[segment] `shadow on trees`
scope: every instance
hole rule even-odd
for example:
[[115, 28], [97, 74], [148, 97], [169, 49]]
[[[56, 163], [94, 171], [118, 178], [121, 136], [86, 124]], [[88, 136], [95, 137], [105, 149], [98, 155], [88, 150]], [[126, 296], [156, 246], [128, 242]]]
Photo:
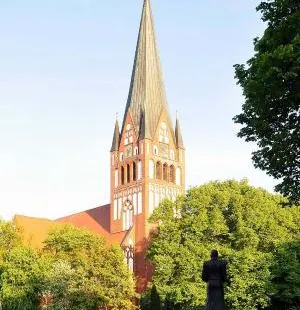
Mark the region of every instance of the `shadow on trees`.
[[165, 301], [162, 301], [159, 295], [155, 286], [154, 284], [151, 289], [150, 291], [150, 289], [145, 293], [141, 299], [140, 308], [142, 310], [205, 310], [205, 306], [200, 306], [192, 307], [189, 305], [181, 303], [174, 302], [171, 297], [167, 295], [164, 300]]
[[147, 290], [144, 295], [141, 299], [140, 304], [140, 309], [143, 310], [148, 310], [155, 309], [160, 310], [164, 309], [162, 306], [161, 299], [158, 293], [155, 285], [153, 285], [151, 289], [152, 290]]
[[274, 260], [271, 272], [273, 277], [272, 282], [274, 289], [274, 293], [271, 299], [272, 303], [271, 307], [270, 307], [265, 310], [296, 310], [300, 309], [300, 238], [298, 241], [290, 242], [285, 243], [279, 246], [274, 254]]

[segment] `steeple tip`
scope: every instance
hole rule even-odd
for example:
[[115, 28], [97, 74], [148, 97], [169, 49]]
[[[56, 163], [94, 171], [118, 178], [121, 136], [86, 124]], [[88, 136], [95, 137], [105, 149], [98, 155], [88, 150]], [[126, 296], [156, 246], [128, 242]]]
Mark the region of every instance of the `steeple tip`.
[[120, 132], [118, 118], [118, 112], [116, 115], [116, 120], [114, 132], [112, 144], [111, 149], [110, 151], [113, 152], [118, 150], [119, 148], [120, 136]]
[[[137, 44], [128, 98], [125, 110], [122, 127], [122, 131], [123, 133], [126, 118], [130, 109], [134, 127], [139, 129], [137, 131], [137, 136], [141, 137], [145, 134], [153, 140], [162, 110], [166, 111], [170, 127], [173, 127], [169, 113], [162, 73], [158, 49], [156, 42], [153, 17], [150, 0], [144, 0]], [[147, 130], [146, 134], [139, 131], [144, 129], [140, 126], [143, 120]]]

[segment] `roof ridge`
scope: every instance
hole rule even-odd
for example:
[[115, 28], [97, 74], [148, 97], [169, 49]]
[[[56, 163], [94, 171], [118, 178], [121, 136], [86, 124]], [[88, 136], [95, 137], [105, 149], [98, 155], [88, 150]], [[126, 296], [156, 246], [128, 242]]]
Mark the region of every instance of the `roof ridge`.
[[16, 218], [24, 218], [37, 220], [52, 221], [52, 222], [55, 221], [55, 220], [47, 218], [42, 218], [34, 216], [30, 216], [19, 214], [15, 214], [13, 217], [13, 221]]
[[82, 213], [98, 209], [99, 208], [108, 207], [112, 204], [109, 203], [107, 204], [106, 204], [96, 207], [89, 209], [85, 209], [81, 211], [74, 213], [58, 218], [57, 217], [54, 221], [60, 220], [66, 218], [76, 215], [78, 215]]

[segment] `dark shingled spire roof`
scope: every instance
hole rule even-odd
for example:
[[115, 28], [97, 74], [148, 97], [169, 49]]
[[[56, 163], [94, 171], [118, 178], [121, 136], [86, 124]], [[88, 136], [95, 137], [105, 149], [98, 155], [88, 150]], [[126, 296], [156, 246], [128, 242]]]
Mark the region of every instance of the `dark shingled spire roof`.
[[143, 10], [141, 19], [138, 39], [129, 93], [123, 121], [122, 130], [123, 131], [125, 124], [125, 120], [129, 112], [129, 110], [133, 119], [133, 123], [139, 138], [147, 138], [152, 139], [157, 128], [159, 119], [163, 109], [166, 111], [170, 128], [172, 128], [172, 123], [169, 114], [162, 74], [158, 50], [156, 44], [155, 34], [150, 0], [144, 0]]
[[119, 142], [120, 136], [119, 123], [117, 119], [116, 122], [114, 132], [112, 144], [111, 148], [111, 152], [113, 152], [119, 149]]
[[185, 149], [182, 136], [179, 122], [178, 118], [176, 119], [175, 134], [176, 144], [178, 148]]
[[149, 130], [149, 122], [147, 122], [147, 113], [146, 106], [144, 110], [145, 111], [141, 111], [140, 126], [139, 135], [139, 139], [151, 139], [151, 134]]

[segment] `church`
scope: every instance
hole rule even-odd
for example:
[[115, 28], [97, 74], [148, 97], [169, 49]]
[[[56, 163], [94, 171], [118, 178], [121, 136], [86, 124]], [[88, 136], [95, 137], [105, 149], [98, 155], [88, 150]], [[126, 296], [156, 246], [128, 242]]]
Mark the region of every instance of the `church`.
[[54, 220], [39, 219], [19, 215], [15, 216], [16, 224], [22, 228], [27, 242], [36, 247], [41, 245], [51, 227], [67, 223], [90, 230], [103, 236], [109, 244], [119, 244], [124, 252], [125, 260], [137, 279], [137, 292], [143, 292], [151, 278], [153, 271], [151, 266], [146, 259], [146, 254], [151, 230], [156, 228], [148, 223], [149, 216], [164, 198], [175, 200], [177, 196], [185, 194], [185, 150], [179, 122], [177, 118], [174, 127], [171, 119], [166, 96], [156, 38], [150, 0], [144, 0], [143, 8], [127, 102], [121, 125], [117, 120], [115, 124], [110, 152], [110, 204], [91, 209]]

